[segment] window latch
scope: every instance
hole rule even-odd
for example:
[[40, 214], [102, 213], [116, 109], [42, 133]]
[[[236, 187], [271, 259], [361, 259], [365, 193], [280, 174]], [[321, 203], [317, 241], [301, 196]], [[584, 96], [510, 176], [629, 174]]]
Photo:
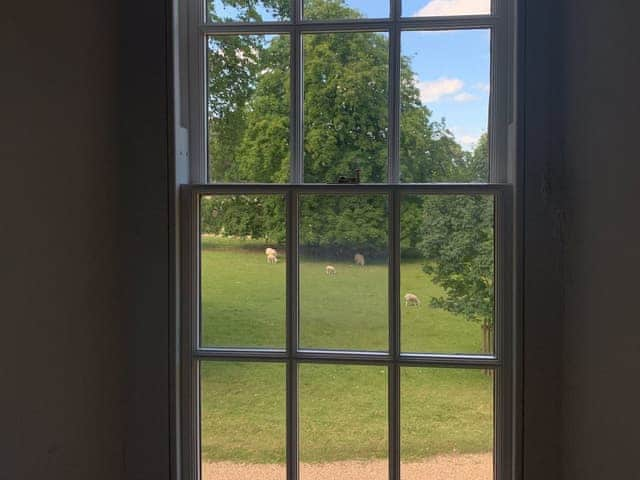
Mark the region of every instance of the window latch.
[[360, 184], [360, 169], [355, 169], [353, 177], [340, 176], [337, 178], [335, 182], [327, 182], [330, 184]]

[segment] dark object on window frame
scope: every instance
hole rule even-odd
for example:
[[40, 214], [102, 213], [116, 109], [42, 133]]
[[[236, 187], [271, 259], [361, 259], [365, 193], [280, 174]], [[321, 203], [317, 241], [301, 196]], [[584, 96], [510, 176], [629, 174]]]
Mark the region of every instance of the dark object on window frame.
[[339, 176], [336, 180], [335, 182], [329, 182], [329, 184], [360, 184], [360, 169], [355, 169], [354, 174], [355, 172], [355, 176], [351, 177]]

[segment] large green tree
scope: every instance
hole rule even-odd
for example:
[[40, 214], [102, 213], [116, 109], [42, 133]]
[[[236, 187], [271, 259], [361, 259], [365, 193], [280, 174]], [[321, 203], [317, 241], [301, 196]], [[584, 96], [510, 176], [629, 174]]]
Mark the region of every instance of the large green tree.
[[[304, 39], [304, 145], [305, 182], [331, 182], [341, 175], [352, 175], [355, 169], [360, 169], [362, 181], [375, 183], [387, 181], [388, 135], [388, 38], [380, 33], [360, 32], [331, 34], [305, 34]], [[209, 63], [210, 171], [213, 181], [270, 182], [287, 182], [289, 175], [290, 82], [289, 65], [290, 46], [288, 37], [237, 36], [230, 39], [216, 37], [224, 46], [209, 50], [214, 57]], [[442, 122], [431, 122], [431, 112], [421, 101], [409, 58], [402, 58], [401, 111], [401, 175], [404, 182], [455, 181], [465, 154]], [[320, 196], [303, 201], [301, 213], [303, 221], [302, 243], [310, 247], [330, 246], [341, 249], [369, 250], [370, 254], [381, 253], [386, 245], [386, 219], [384, 198], [324, 198]], [[311, 0], [305, 3], [305, 13], [309, 18], [336, 19], [357, 16], [342, 0]], [[403, 246], [416, 250], [420, 235], [420, 223], [413, 220], [421, 217], [422, 201], [418, 196], [406, 199], [404, 210]], [[282, 231], [262, 226], [260, 218], [255, 216], [255, 222], [234, 222], [221, 220], [229, 234], [269, 235], [270, 240], [283, 239]], [[282, 201], [262, 199], [262, 210], [280, 218]], [[238, 216], [239, 210], [227, 204], [228, 215]], [[238, 197], [238, 205], [246, 201]], [[366, 226], [359, 220], [367, 218]]]

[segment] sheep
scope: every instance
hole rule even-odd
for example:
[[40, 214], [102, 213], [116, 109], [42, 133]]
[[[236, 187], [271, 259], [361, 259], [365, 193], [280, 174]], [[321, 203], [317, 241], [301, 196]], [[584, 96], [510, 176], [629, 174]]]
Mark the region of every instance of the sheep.
[[278, 263], [277, 255], [271, 254], [267, 256], [267, 262], [270, 264], [274, 264]]
[[268, 255], [273, 255], [277, 257], [277, 251], [274, 249], [270, 247], [267, 247], [265, 251], [265, 255], [270, 256]]
[[411, 305], [416, 306], [420, 306], [421, 304], [420, 300], [419, 299], [416, 295], [411, 293], [407, 293], [404, 297], [405, 302], [405, 306], [409, 306]]
[[331, 265], [327, 265], [325, 268], [325, 271], [327, 275], [336, 275], [336, 269], [335, 267]]
[[356, 253], [354, 257], [354, 261], [356, 265], [363, 266], [365, 265], [365, 260], [364, 255], [360, 254], [361, 253]]

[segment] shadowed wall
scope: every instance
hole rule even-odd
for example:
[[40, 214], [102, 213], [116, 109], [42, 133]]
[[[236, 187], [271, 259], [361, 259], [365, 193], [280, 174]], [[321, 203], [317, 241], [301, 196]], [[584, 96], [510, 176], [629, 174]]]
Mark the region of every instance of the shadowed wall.
[[567, 217], [565, 300], [563, 347], [562, 417], [563, 471], [565, 479], [597, 480], [638, 477], [637, 457], [638, 433], [640, 426], [640, 318], [638, 307], [638, 273], [640, 269], [640, 228], [638, 209], [640, 202], [640, 166], [637, 141], [640, 124], [640, 57], [636, 48], [640, 43], [640, 30], [633, 23], [640, 12], [637, 2], [612, 1], [603, 3], [592, 0], [568, 0], [564, 41], [566, 78], [565, 83], [564, 153]]
[[74, 480], [122, 478], [124, 462], [126, 350], [118, 248], [118, 125], [118, 6], [116, 2], [67, 2], [14, 2], [4, 5], [0, 17], [0, 48], [3, 61], [0, 76], [0, 179], [1, 284], [0, 385], [0, 480], [64, 479]]

